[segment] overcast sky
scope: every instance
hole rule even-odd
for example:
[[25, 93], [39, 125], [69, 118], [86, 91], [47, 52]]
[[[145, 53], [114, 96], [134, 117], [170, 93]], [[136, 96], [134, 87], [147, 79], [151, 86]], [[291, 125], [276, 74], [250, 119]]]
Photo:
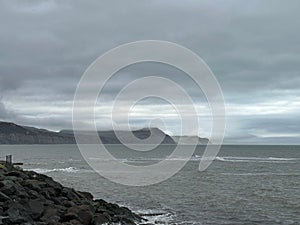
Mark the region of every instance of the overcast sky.
[[[72, 128], [72, 106], [76, 86], [83, 73], [96, 58], [112, 48], [125, 43], [139, 40], [150, 39], [171, 41], [187, 47], [203, 58], [217, 78], [223, 91], [226, 103], [227, 123], [225, 143], [239, 143], [300, 144], [300, 15], [300, 1], [262, 0], [242, 1], [238, 0], [210, 1], [184, 1], [138, 0], [121, 1], [104, 0], [87, 1], [67, 0], [63, 1], [45, 0], [28, 1], [2, 0], [0, 6], [0, 120], [11, 121], [25, 125], [30, 125], [55, 130]], [[109, 129], [111, 122], [108, 115], [112, 100], [124, 85], [137, 78], [154, 75], [170, 78], [182, 85], [192, 96], [199, 114], [200, 130], [188, 133], [209, 136], [211, 123], [209, 108], [202, 93], [184, 73], [168, 66], [151, 63], [143, 63], [120, 70], [110, 81], [103, 94], [103, 100], [97, 105], [98, 115], [97, 126], [103, 129]], [[179, 123], [174, 110], [168, 103], [155, 99], [147, 99], [134, 107], [130, 119], [133, 127], [147, 126], [149, 120], [159, 117], [166, 120], [165, 132], [177, 135]], [[126, 116], [121, 112], [116, 122], [122, 124]], [[164, 87], [154, 87], [150, 86], [164, 92]]]

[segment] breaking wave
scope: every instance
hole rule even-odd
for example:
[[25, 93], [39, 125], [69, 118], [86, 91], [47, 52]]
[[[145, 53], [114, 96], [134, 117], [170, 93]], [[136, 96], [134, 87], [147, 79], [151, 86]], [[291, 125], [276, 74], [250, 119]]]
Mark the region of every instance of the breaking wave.
[[215, 161], [216, 159], [217, 161], [230, 162], [266, 162], [273, 163], [288, 162], [292, 162], [299, 161], [300, 159], [300, 158], [287, 158], [269, 157], [216, 157]]
[[58, 172], [74, 173], [75, 173], [79, 171], [77, 168], [73, 167], [70, 167], [66, 168], [61, 168], [49, 169], [43, 168], [27, 169], [38, 173], [43, 173]]

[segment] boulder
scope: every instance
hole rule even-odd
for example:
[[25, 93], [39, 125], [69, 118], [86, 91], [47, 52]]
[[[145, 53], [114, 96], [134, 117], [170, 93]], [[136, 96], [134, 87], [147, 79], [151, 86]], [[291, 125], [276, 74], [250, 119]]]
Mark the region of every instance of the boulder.
[[7, 195], [11, 195], [15, 193], [16, 189], [16, 184], [11, 180], [4, 180], [0, 181], [0, 189], [3, 193]]
[[69, 213], [64, 214], [62, 217], [61, 221], [64, 222], [68, 222], [72, 220], [79, 220], [79, 219], [76, 213], [72, 212], [67, 212]]
[[30, 221], [32, 220], [26, 212], [26, 208], [22, 205], [19, 203], [12, 201], [7, 203], [7, 208], [4, 213], [4, 216], [8, 217], [4, 219], [3, 218], [3, 223], [6, 224], [19, 224]]
[[62, 195], [70, 200], [78, 202], [80, 202], [80, 196], [76, 193], [74, 189], [70, 188], [66, 188], [66, 187], [62, 189]]
[[79, 220], [82, 224], [86, 225], [90, 224], [93, 219], [94, 211], [92, 206], [88, 205], [81, 205], [77, 206], [74, 206], [69, 209], [68, 212], [69, 215], [76, 215]]
[[133, 213], [127, 208], [118, 206], [117, 204], [112, 204], [102, 200], [94, 200], [93, 195], [87, 192], [82, 192], [63, 186], [48, 176], [39, 174], [32, 171], [24, 171], [14, 167], [10, 172], [0, 168], [0, 224], [8, 225], [12, 224], [33, 225], [98, 225], [106, 223], [110, 224], [113, 223], [134, 225], [136, 221], [141, 221], [141, 217]]
[[28, 188], [37, 192], [41, 192], [43, 187], [44, 188], [46, 187], [46, 183], [42, 182], [38, 180], [32, 179], [27, 179], [23, 181], [22, 184], [23, 185]]
[[34, 220], [38, 220], [42, 215], [43, 211], [44, 213], [44, 209], [43, 200], [41, 199], [29, 199], [28, 202], [28, 206], [29, 212], [31, 216]]
[[0, 201], [4, 202], [12, 199], [0, 191]]
[[101, 225], [103, 224], [112, 222], [111, 217], [110, 218], [109, 214], [105, 213], [101, 214], [96, 214], [94, 218], [94, 225]]
[[77, 193], [81, 196], [83, 197], [81, 198], [85, 198], [91, 201], [94, 199], [93, 195], [91, 193], [87, 192], [78, 191]]
[[60, 219], [60, 216], [58, 216], [58, 210], [54, 208], [50, 207], [49, 207], [45, 209], [42, 216], [40, 220], [48, 224], [52, 224], [51, 223], [55, 224], [55, 223], [57, 224]]
[[10, 171], [5, 174], [5, 176], [13, 176], [18, 177], [24, 179], [28, 179], [29, 178], [28, 175], [27, 175], [21, 171], [13, 170], [15, 171]]

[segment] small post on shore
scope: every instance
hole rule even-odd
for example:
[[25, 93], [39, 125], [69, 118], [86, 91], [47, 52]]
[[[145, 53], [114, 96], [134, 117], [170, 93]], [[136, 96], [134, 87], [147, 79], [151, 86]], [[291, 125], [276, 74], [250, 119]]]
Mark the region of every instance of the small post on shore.
[[12, 155], [6, 155], [6, 167], [10, 170], [11, 170], [13, 166], [12, 159]]

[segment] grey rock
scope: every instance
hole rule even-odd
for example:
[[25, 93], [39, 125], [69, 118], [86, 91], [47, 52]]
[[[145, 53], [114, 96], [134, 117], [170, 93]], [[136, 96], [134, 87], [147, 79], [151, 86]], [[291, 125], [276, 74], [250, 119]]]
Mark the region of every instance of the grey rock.
[[79, 219], [76, 213], [72, 212], [69, 212], [65, 214], [62, 216], [62, 222], [68, 222], [72, 220], [79, 220]]
[[29, 178], [28, 175], [27, 175], [21, 171], [13, 170], [15, 171], [10, 171], [5, 174], [5, 176], [11, 176], [18, 177], [23, 179], [27, 179]]
[[11, 173], [0, 173], [0, 177], [6, 177], [0, 181], [0, 217], [0, 221], [5, 225], [13, 224], [52, 225], [91, 225], [107, 223], [131, 224], [135, 224], [135, 221], [141, 221], [142, 219], [127, 208], [118, 206], [117, 204], [112, 204], [102, 200], [94, 200], [90, 193], [76, 191], [71, 188], [64, 187], [60, 184], [56, 182], [50, 177], [30, 171], [23, 171], [14, 167]]
[[86, 225], [90, 224], [93, 219], [94, 212], [92, 207], [88, 205], [78, 205], [80, 206], [75, 206], [71, 207], [68, 211], [68, 215], [76, 215], [79, 220], [82, 224]]
[[58, 211], [57, 209], [48, 207], [48, 208], [45, 209], [42, 216], [40, 220], [47, 223], [47, 224], [51, 223], [55, 224], [56, 222], [57, 224], [60, 219], [60, 216], [58, 216]]
[[39, 219], [41, 217], [44, 210], [43, 200], [39, 199], [31, 199], [29, 200], [28, 201], [28, 208], [30, 211], [31, 217], [35, 220]]
[[12, 199], [0, 191], [0, 201], [4, 202]]
[[8, 205], [8, 209], [5, 211], [4, 215], [8, 217], [4, 219], [3, 218], [3, 223], [6, 224], [21, 224], [21, 223], [29, 221], [29, 218], [27, 218], [26, 210], [24, 206], [17, 202], [11, 202], [6, 205]]
[[103, 224], [112, 222], [111, 217], [106, 213], [102, 213], [104, 214], [96, 214], [94, 218], [94, 225], [101, 225]]
[[2, 180], [4, 181], [0, 181], [0, 190], [5, 194], [9, 196], [10, 195], [14, 194], [16, 191], [17, 190], [16, 187], [15, 183], [11, 180]]

